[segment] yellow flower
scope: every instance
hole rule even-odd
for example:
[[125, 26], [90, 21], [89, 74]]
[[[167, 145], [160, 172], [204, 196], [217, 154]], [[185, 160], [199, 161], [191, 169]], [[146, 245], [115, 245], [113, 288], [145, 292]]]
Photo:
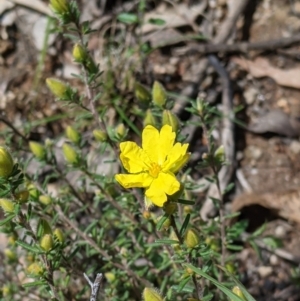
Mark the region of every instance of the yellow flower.
[[142, 135], [142, 149], [134, 142], [129, 141], [120, 143], [120, 148], [121, 152], [120, 157], [122, 163], [124, 167], [130, 174], [116, 174], [115, 179], [125, 188], [141, 187], [145, 189], [145, 195], [150, 201], [161, 208], [167, 200], [167, 195], [172, 195], [180, 190], [180, 182], [176, 179], [175, 174], [187, 161], [189, 157], [189, 153], [187, 153], [188, 144], [175, 143], [176, 134], [172, 130], [171, 125], [165, 125], [161, 128], [160, 132], [150, 124], [144, 128]]

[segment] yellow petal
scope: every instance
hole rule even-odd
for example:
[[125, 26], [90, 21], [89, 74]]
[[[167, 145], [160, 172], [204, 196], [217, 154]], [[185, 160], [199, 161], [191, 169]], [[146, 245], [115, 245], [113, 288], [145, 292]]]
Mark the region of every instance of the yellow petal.
[[178, 171], [187, 161], [188, 160], [190, 155], [185, 152], [187, 152], [188, 144], [186, 144], [176, 143], [173, 147], [169, 152], [166, 160], [162, 167], [162, 170], [166, 172], [166, 171], [170, 171], [174, 173]]
[[150, 199], [156, 206], [162, 207], [163, 205], [167, 200], [167, 195], [171, 195], [180, 190], [180, 184], [174, 175], [170, 173], [167, 173], [161, 172], [156, 179], [154, 179], [150, 186], [146, 191], [145, 193], [146, 197]]
[[176, 135], [172, 130], [172, 127], [168, 125], [164, 125], [158, 133], [157, 129], [150, 125], [147, 125], [143, 131], [142, 138], [142, 146], [145, 151], [148, 155], [152, 162], [158, 163], [159, 165], [163, 165], [167, 155], [172, 148], [173, 147]]
[[119, 183], [121, 185], [126, 189], [136, 187], [141, 187], [145, 188], [150, 186], [153, 180], [153, 178], [147, 173], [142, 173], [138, 174], [119, 174], [115, 175], [115, 178]]
[[151, 125], [147, 125], [144, 129], [142, 133], [142, 146], [143, 150], [147, 153], [149, 157], [152, 162], [158, 162], [159, 144], [159, 132], [156, 128]]
[[124, 167], [128, 172], [133, 173], [137, 173], [141, 172], [146, 171], [148, 170], [148, 166], [150, 166], [150, 161], [146, 153], [134, 142], [129, 141], [127, 142], [120, 143], [120, 149], [121, 151], [120, 158]]

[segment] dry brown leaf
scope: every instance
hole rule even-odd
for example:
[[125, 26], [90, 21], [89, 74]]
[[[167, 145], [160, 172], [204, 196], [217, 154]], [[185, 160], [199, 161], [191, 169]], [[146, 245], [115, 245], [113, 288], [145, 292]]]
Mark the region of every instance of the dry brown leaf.
[[237, 57], [231, 59], [242, 68], [248, 71], [252, 76], [260, 78], [261, 77], [269, 77], [273, 79], [278, 85], [295, 88], [300, 88], [300, 68], [295, 68], [286, 70], [277, 68], [271, 65], [267, 59], [260, 57], [257, 58], [253, 61], [248, 60]]
[[[195, 20], [195, 18], [203, 13], [206, 7], [205, 1], [201, 1], [201, 3], [196, 5], [190, 6], [184, 3], [179, 4], [165, 10], [165, 3], [160, 4], [155, 10], [145, 14], [145, 23], [141, 29], [141, 33], [148, 33], [154, 30], [158, 30], [164, 28], [174, 28], [182, 26], [188, 25]], [[151, 24], [151, 19], [161, 19], [166, 23], [163, 25], [159, 25]]]
[[288, 191], [275, 193], [270, 193], [258, 194], [252, 193], [248, 194], [244, 194], [236, 198], [232, 203], [232, 211], [234, 212], [239, 211], [245, 207], [253, 205], [259, 205], [276, 212], [279, 216], [288, 220], [296, 222], [300, 224], [300, 190], [292, 190]]

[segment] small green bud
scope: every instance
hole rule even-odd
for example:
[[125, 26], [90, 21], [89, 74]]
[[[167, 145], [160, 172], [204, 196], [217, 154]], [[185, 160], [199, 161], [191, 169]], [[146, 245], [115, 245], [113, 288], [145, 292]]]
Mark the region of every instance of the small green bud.
[[42, 144], [32, 141], [29, 142], [29, 147], [31, 151], [34, 155], [37, 158], [41, 160], [45, 159], [46, 155], [46, 151], [45, 147]]
[[29, 196], [29, 192], [28, 190], [25, 190], [15, 193], [15, 195], [14, 195], [17, 202], [23, 204], [21, 203], [26, 203], [28, 200]]
[[108, 281], [109, 282], [111, 283], [115, 281], [116, 278], [114, 273], [110, 272], [108, 272], [104, 274], [106, 278]]
[[41, 248], [47, 252], [51, 250], [53, 247], [53, 239], [51, 234], [45, 234], [41, 239], [40, 244]]
[[4, 249], [4, 253], [8, 260], [10, 261], [14, 261], [18, 258], [17, 257], [16, 253], [12, 251], [13, 250], [6, 248], [8, 249]]
[[46, 83], [48, 87], [53, 94], [55, 96], [60, 99], [64, 99], [67, 97], [67, 93], [68, 87], [66, 84], [59, 80], [52, 78], [47, 78], [46, 81]]
[[50, 7], [55, 13], [62, 14], [67, 13], [69, 10], [69, 5], [67, 0], [50, 0]]
[[48, 222], [44, 219], [40, 219], [38, 223], [37, 232], [38, 237], [39, 237], [43, 236], [47, 234], [52, 235], [52, 231], [51, 227]]
[[116, 128], [116, 133], [118, 138], [121, 139], [125, 137], [127, 133], [127, 131], [123, 123], [120, 123]]
[[155, 289], [151, 288], [145, 288], [143, 291], [143, 297], [144, 301], [163, 301], [163, 299], [159, 292]]
[[211, 250], [215, 252], [219, 252], [220, 250], [220, 244], [219, 240], [210, 236], [209, 236], [205, 239], [205, 243], [209, 246]]
[[40, 195], [39, 198], [39, 202], [47, 206], [48, 205], [52, 203], [52, 200], [50, 196], [44, 195]]
[[196, 102], [196, 108], [198, 112], [198, 113], [201, 117], [203, 115], [204, 105], [203, 100], [197, 99]]
[[162, 120], [162, 125], [169, 125], [171, 126], [173, 131], [176, 133], [179, 127], [179, 121], [176, 115], [175, 115], [169, 110], [165, 110], [163, 111]]
[[[162, 228], [165, 230], [169, 229], [171, 225], [171, 220], [168, 218], [167, 218], [162, 225]], [[158, 223], [163, 217], [164, 216], [159, 216], [156, 221]]]
[[81, 138], [81, 136], [73, 127], [69, 126], [66, 129], [66, 135], [69, 140], [74, 143], [77, 144], [80, 142]]
[[15, 205], [14, 204], [11, 200], [5, 199], [0, 199], [0, 206], [6, 214], [7, 213], [13, 213], [15, 209]]
[[85, 49], [78, 43], [74, 45], [73, 50], [73, 57], [76, 62], [81, 63], [85, 62], [88, 56], [88, 55]]
[[18, 234], [15, 232], [13, 232], [8, 238], [8, 243], [11, 245], [15, 245], [16, 241], [18, 238]]
[[28, 274], [35, 277], [41, 276], [43, 274], [43, 270], [42, 266], [38, 263], [35, 262], [31, 264], [27, 267], [27, 270], [26, 268]]
[[191, 229], [188, 229], [185, 234], [185, 243], [188, 248], [192, 248], [196, 247], [199, 243], [200, 242], [199, 239], [198, 235], [195, 230]]
[[100, 130], [94, 130], [93, 133], [94, 138], [99, 142], [103, 142], [107, 141], [107, 134], [104, 132]]
[[229, 261], [231, 262], [227, 262], [225, 265], [225, 267], [229, 273], [234, 274], [236, 272], [236, 268], [233, 263], [234, 262]]
[[168, 215], [174, 214], [177, 211], [178, 207], [176, 203], [172, 202], [166, 202], [165, 204], [164, 202], [163, 209]]
[[225, 150], [223, 145], [221, 145], [221, 147], [220, 145], [216, 151], [215, 150], [214, 156], [216, 161], [220, 163], [224, 162], [225, 160]]
[[142, 103], [149, 103], [151, 99], [151, 95], [147, 88], [141, 84], [137, 82], [135, 84], [135, 95], [138, 100]]
[[11, 155], [8, 150], [4, 147], [0, 147], [0, 177], [8, 178], [11, 174], [13, 170], [14, 163]]
[[36, 199], [38, 198], [40, 193], [39, 192], [33, 184], [29, 184], [27, 187], [28, 191], [29, 191], [29, 195], [33, 198]]
[[61, 229], [60, 228], [56, 228], [53, 233], [55, 239], [56, 238], [60, 243], [64, 243], [65, 240], [64, 235]]
[[148, 126], [146, 125], [151, 125], [155, 127], [156, 125], [156, 120], [150, 109], [149, 108], [146, 112], [146, 113], [143, 123], [144, 127]]
[[11, 295], [13, 291], [12, 290], [10, 286], [6, 285], [4, 285], [1, 289], [3, 297], [7, 297]]
[[62, 147], [63, 149], [63, 153], [66, 160], [69, 164], [74, 164], [78, 163], [79, 160], [78, 155], [76, 152], [69, 144], [65, 143], [64, 143]]
[[162, 108], [163, 108], [165, 104], [167, 99], [167, 95], [165, 90], [162, 84], [161, 84], [157, 81], [155, 81], [153, 85], [152, 92], [152, 100], [154, 104]]
[[[247, 301], [247, 300], [244, 295], [240, 288], [241, 287], [236, 286], [234, 288], [233, 286], [232, 292], [242, 299], [242, 300]], [[230, 300], [233, 301], [233, 299]]]

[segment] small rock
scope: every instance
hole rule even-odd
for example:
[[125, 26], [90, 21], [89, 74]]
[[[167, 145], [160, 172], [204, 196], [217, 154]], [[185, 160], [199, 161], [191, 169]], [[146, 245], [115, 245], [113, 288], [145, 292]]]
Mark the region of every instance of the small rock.
[[280, 225], [276, 227], [274, 233], [277, 238], [282, 238], [286, 236], [287, 232], [285, 228], [286, 227], [284, 227], [281, 225]]
[[273, 270], [273, 268], [269, 266], [261, 266], [257, 268], [257, 272], [259, 273], [260, 277], [265, 278], [272, 274]]
[[258, 94], [257, 89], [254, 88], [254, 87], [250, 87], [244, 91], [243, 95], [247, 104], [247, 105], [251, 105], [255, 102], [257, 95]]
[[296, 155], [300, 154], [300, 142], [295, 140], [293, 141], [292, 141], [289, 147], [292, 153], [296, 154]]
[[277, 256], [274, 254], [273, 253], [270, 257], [270, 264], [274, 266], [278, 265], [279, 261]]

